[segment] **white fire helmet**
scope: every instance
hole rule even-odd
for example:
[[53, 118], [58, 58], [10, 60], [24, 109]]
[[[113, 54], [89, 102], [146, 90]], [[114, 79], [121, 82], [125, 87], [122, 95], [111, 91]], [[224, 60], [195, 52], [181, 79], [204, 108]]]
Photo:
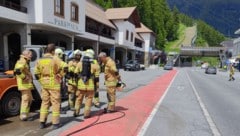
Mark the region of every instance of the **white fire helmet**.
[[87, 56], [91, 58], [94, 58], [94, 51], [92, 49], [88, 49], [84, 52], [84, 56]]
[[55, 49], [55, 55], [56, 55], [61, 58], [63, 55], [63, 50], [59, 48]]
[[78, 49], [77, 49], [73, 52], [74, 56], [77, 55], [81, 55], [82, 53], [83, 52]]

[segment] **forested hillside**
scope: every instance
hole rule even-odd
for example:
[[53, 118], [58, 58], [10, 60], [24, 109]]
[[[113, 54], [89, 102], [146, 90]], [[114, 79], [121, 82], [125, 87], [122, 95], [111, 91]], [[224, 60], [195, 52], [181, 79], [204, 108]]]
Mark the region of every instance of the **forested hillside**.
[[124, 7], [137, 6], [141, 20], [146, 26], [153, 30], [156, 34], [156, 45], [158, 49], [164, 49], [164, 44], [165, 46], [166, 41], [170, 41], [178, 39], [177, 38], [177, 32], [179, 25], [179, 20], [177, 15], [175, 15], [179, 13], [175, 12], [171, 12], [171, 11], [165, 0], [95, 0], [96, 4], [97, 3], [106, 9], [114, 6], [115, 7]]
[[[167, 0], [93, 0], [97, 3], [106, 9], [115, 7], [126, 7], [137, 6], [141, 20], [144, 24], [156, 33], [156, 47], [159, 49], [164, 49], [167, 42], [173, 41], [178, 39], [179, 35], [178, 31], [180, 24], [181, 23], [187, 26], [193, 26], [195, 22], [196, 23], [199, 22], [188, 16], [179, 12], [177, 8], [170, 9], [166, 1]], [[209, 26], [205, 23], [201, 23], [201, 27], [197, 28], [203, 30], [198, 30], [198, 33], [201, 40], [198, 40], [200, 44], [203, 44], [208, 43], [209, 38], [211, 43], [210, 46], [214, 46], [219, 45], [219, 43], [225, 38], [220, 33]], [[210, 36], [208, 35], [205, 36], [205, 34], [211, 34]], [[205, 38], [208, 37], [208, 39]]]
[[167, 0], [167, 1], [172, 9], [175, 5], [179, 10], [179, 11], [196, 19], [200, 19], [204, 21], [222, 33], [226, 36], [237, 36], [233, 34], [236, 30], [240, 28], [240, 0]]

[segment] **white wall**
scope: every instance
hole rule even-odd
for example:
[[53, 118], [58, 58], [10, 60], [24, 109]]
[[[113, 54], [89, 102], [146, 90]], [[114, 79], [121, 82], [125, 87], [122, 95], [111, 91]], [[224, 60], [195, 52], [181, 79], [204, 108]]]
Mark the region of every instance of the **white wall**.
[[147, 52], [149, 52], [150, 44], [150, 42], [151, 38], [150, 33], [140, 33], [141, 36], [144, 40], [143, 46], [144, 44], [143, 48], [144, 46], [144, 51]]
[[233, 41], [233, 56], [237, 56], [240, 55], [240, 37], [236, 39]]
[[[127, 21], [121, 20], [115, 20], [113, 21], [116, 26], [117, 26], [118, 30], [119, 31], [115, 34], [116, 38], [116, 42], [120, 45], [124, 45], [126, 46], [134, 48], [132, 47], [134, 47], [135, 37], [135, 25], [134, 25], [131, 23]], [[126, 33], [127, 29], [129, 31], [128, 40], [126, 40]], [[133, 40], [131, 43], [131, 31], [133, 34]]]
[[[54, 0], [28, 0], [25, 4], [27, 7], [28, 5], [29, 15], [29, 19], [31, 24], [41, 24], [50, 26], [66, 30], [78, 33], [81, 33], [85, 31], [85, 0], [64, 0], [64, 17], [55, 16], [54, 13]], [[79, 22], [75, 22], [71, 21], [71, 1], [79, 6]]]
[[8, 19], [14, 21], [24, 23], [28, 23], [28, 14], [18, 11], [11, 9], [1, 6], [0, 7], [0, 18]]
[[152, 49], [155, 48], [155, 42], [156, 38], [150, 33], [140, 33], [141, 36], [144, 40], [144, 47], [143, 45], [144, 49], [145, 52], [150, 52], [151, 51], [150, 48], [151, 46]]

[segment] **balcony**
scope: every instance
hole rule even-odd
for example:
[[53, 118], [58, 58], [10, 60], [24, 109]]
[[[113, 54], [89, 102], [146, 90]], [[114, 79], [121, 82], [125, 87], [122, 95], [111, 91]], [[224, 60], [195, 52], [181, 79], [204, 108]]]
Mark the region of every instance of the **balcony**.
[[1, 0], [0, 2], [0, 6], [1, 6], [12, 9], [18, 11], [25, 13], [27, 13], [27, 8], [25, 7], [20, 6], [20, 5], [10, 1], [3, 1]]
[[113, 39], [114, 41], [115, 38], [108, 34], [104, 32], [97, 32], [99, 31], [95, 28], [88, 26], [86, 28], [86, 32], [87, 32], [101, 36], [111, 39]]

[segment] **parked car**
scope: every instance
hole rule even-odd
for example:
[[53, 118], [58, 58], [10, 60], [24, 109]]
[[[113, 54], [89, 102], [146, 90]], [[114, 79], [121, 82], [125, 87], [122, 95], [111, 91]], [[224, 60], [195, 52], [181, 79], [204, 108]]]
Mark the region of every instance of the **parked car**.
[[209, 64], [208, 63], [204, 63], [201, 65], [201, 69], [205, 69], [208, 68]]
[[208, 74], [217, 74], [217, 68], [214, 66], [208, 66], [210, 67], [206, 68], [205, 73]]
[[127, 62], [124, 67], [124, 71], [128, 70], [131, 71], [136, 71], [140, 70], [140, 63], [136, 60], [131, 60], [127, 61]]
[[140, 64], [140, 68], [141, 70], [145, 70], [145, 65], [144, 64]]
[[173, 63], [168, 63], [164, 65], [163, 69], [166, 70], [172, 70], [173, 68]]

